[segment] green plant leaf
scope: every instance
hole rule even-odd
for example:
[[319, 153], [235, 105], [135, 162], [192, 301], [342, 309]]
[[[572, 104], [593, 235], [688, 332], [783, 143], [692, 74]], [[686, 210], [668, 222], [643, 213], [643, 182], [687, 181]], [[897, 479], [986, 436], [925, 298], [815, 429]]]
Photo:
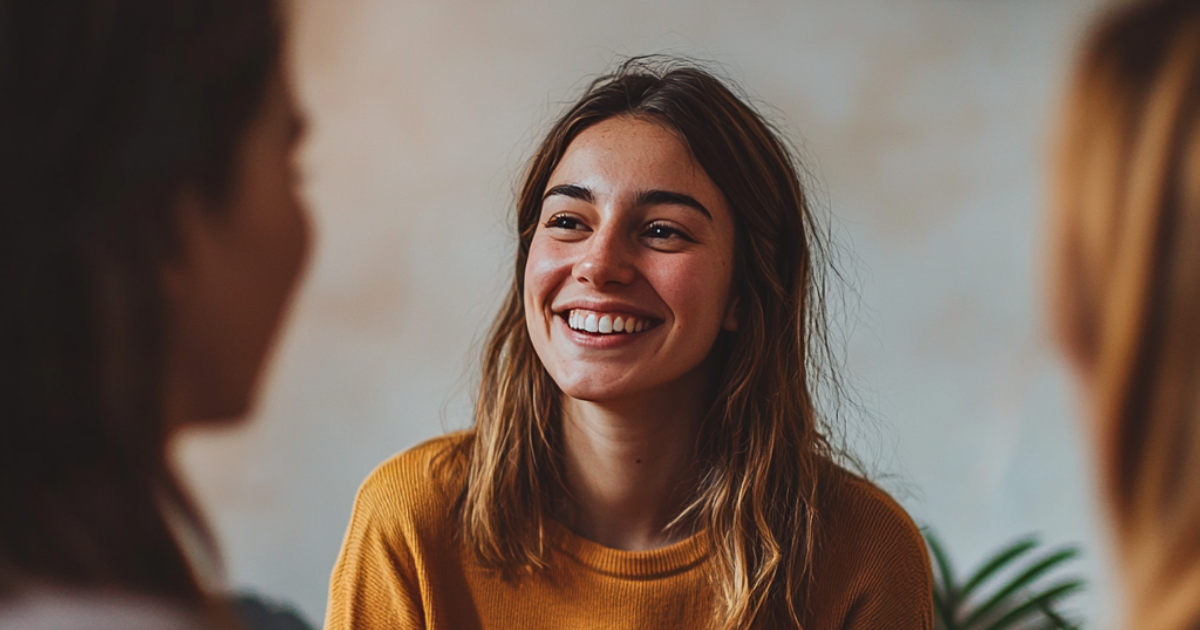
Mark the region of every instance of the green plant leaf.
[[[1031, 558], [1028, 554], [1039, 545], [1035, 536], [1027, 536], [1010, 543], [989, 557], [969, 577], [965, 583], [958, 583], [948, 554], [935, 534], [926, 527], [923, 532], [936, 565], [936, 578], [934, 582], [935, 630], [1080, 630], [1080, 625], [1060, 615], [1052, 609], [1059, 601], [1084, 587], [1084, 581], [1076, 579], [1058, 582], [1049, 588], [1036, 592], [1040, 588], [1037, 584], [1048, 572], [1080, 554], [1076, 547], [1065, 547]], [[999, 574], [1016, 575], [997, 586], [988, 586]]]
[[999, 571], [1038, 545], [1038, 540], [1034, 537], [1028, 537], [1015, 542], [995, 554], [985, 562], [983, 566], [975, 572], [961, 589], [960, 596], [966, 600], [976, 588]]
[[[1049, 609], [1050, 604], [1083, 588], [1083, 582], [1079, 580], [1070, 580], [1055, 585], [1031, 597], [1023, 603], [1011, 609], [993, 623], [987, 626], [985, 630], [1003, 630], [1014, 627], [1029, 616]], [[1059, 617], [1055, 620], [1056, 626], [1051, 627], [1069, 628], [1069, 626], [1056, 624], [1060, 621], [1066, 622]]]
[[[948, 556], [936, 535], [932, 531], [927, 529], [924, 534], [938, 567], [938, 575], [941, 581], [940, 587], [942, 592], [943, 606], [948, 615], [945, 619], [949, 625], [953, 623], [953, 615], [960, 600], [955, 582], [953, 567]], [[935, 593], [939, 590], [935, 587]]]
[[1080, 630], [1080, 626], [1074, 624], [1061, 617], [1057, 617], [1053, 619], [1045, 617], [1029, 625], [1017, 626], [1023, 630]]
[[934, 602], [937, 619], [941, 623], [936, 625], [939, 630], [955, 630], [956, 628], [954, 609], [950, 607], [944, 599], [941, 588], [934, 588]]
[[988, 615], [1003, 608], [1007, 604], [1010, 597], [1026, 588], [1043, 575], [1065, 561], [1075, 558], [1080, 553], [1076, 547], [1068, 547], [1043, 557], [1036, 561], [995, 593], [983, 604], [976, 608], [966, 620], [966, 625], [971, 626]]
[[[1042, 601], [1039, 606], [1040, 610], [1046, 617], [1048, 621], [1047, 626], [1050, 630], [1079, 630], [1079, 626], [1070, 622], [1055, 611], [1052, 606], [1053, 602]], [[1079, 581], [1081, 588], [1085, 587], [1083, 582]]]

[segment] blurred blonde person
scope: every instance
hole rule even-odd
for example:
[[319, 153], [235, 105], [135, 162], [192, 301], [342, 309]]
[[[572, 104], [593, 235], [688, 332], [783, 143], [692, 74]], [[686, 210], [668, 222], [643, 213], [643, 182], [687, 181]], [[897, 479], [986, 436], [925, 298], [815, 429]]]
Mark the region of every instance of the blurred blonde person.
[[1085, 392], [1091, 434], [1127, 597], [1128, 627], [1143, 630], [1181, 630], [1200, 627], [1200, 1], [1160, 0], [1123, 6], [1101, 19], [1087, 41], [1069, 94], [1060, 149], [1054, 204], [1052, 306], [1057, 337], [1076, 369]]

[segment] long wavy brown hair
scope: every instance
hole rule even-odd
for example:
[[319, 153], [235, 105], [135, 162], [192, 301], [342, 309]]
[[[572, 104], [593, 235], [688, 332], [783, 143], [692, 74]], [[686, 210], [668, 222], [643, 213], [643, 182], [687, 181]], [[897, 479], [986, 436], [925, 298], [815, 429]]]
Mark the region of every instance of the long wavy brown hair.
[[562, 395], [534, 351], [527, 331], [522, 298], [524, 271], [548, 179], [574, 138], [591, 126], [616, 116], [631, 115], [655, 121], [676, 131], [730, 204], [736, 225], [734, 290], [739, 298], [738, 333], [718, 341], [725, 359], [715, 400], [702, 424], [697, 451], [703, 478], [680, 518], [707, 532], [713, 542], [715, 580], [720, 598], [715, 627], [732, 629], [798, 627], [804, 607], [804, 584], [815, 548], [817, 470], [831, 452], [820, 428], [813, 395], [818, 372], [825, 368], [828, 347], [824, 324], [823, 235], [811, 214], [796, 155], [772, 125], [714, 75], [690, 63], [659, 58], [637, 58], [593, 82], [582, 97], [555, 122], [533, 157], [517, 198], [518, 245], [512, 287], [489, 335], [484, 360], [461, 514], [467, 537], [483, 564], [501, 569], [534, 571], [547, 566], [547, 520], [554, 511], [553, 498], [564, 494], [561, 435]]
[[1101, 487], [1112, 521], [1122, 578], [1128, 591], [1128, 627], [1143, 630], [1177, 630], [1200, 627], [1200, 3], [1193, 0], [1158, 0], [1127, 5], [1105, 16], [1092, 31], [1078, 64], [1067, 105], [1061, 142], [1054, 205], [1052, 304], [1057, 336], [1080, 373], [1086, 391]]

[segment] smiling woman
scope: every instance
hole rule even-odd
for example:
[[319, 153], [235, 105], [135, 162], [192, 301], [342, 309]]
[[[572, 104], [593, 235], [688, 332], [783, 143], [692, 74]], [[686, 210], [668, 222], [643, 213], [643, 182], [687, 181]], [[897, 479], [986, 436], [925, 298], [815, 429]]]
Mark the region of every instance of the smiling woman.
[[[524, 306], [531, 342], [548, 373], [569, 401], [608, 403], [640, 397], [639, 407], [661, 418], [693, 415], [658, 412], [659, 402], [704, 401], [715, 377], [712, 362], [705, 363], [721, 329], [737, 330], [731, 292], [734, 246], [734, 222], [722, 195], [677, 136], [661, 124], [632, 117], [615, 117], [588, 128], [573, 141], [551, 178], [525, 269]], [[632, 332], [615, 335], [632, 321]]]
[[594, 82], [585, 95], [556, 122], [534, 157], [517, 201], [519, 238], [513, 285], [490, 333], [473, 431], [442, 437], [395, 457], [374, 472], [360, 490], [342, 553], [333, 573], [327, 628], [793, 628], [932, 628], [932, 582], [921, 536], [901, 507], [868, 481], [839, 467], [822, 433], [813, 394], [823, 339], [818, 241], [794, 157], [767, 123], [714, 76], [682, 62], [636, 59]]

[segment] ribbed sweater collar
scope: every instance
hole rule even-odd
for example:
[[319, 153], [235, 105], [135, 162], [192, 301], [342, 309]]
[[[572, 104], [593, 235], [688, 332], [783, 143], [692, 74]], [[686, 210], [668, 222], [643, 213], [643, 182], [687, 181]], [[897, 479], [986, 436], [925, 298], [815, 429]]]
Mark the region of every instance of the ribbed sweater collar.
[[706, 532], [701, 532], [679, 542], [657, 549], [645, 551], [627, 551], [607, 547], [579, 536], [557, 521], [549, 520], [548, 529], [554, 548], [593, 571], [617, 577], [640, 579], [655, 579], [685, 572], [697, 567], [707, 559], [711, 548], [709, 537]]

